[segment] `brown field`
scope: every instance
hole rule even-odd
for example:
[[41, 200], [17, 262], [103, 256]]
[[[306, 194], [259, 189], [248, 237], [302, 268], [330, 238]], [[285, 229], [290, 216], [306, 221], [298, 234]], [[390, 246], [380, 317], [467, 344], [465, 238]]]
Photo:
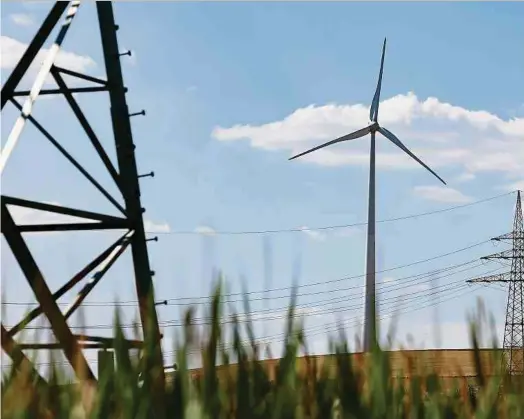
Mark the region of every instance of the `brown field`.
[[[450, 384], [457, 379], [473, 380], [477, 375], [472, 349], [443, 349], [441, 350], [416, 350], [388, 351], [392, 376], [407, 379], [415, 375], [420, 375], [430, 372], [436, 372], [443, 382]], [[480, 349], [480, 356], [485, 376], [494, 376], [494, 361], [500, 354], [501, 350], [485, 349]], [[315, 362], [319, 370], [325, 363], [334, 374], [336, 366], [334, 355], [315, 355], [308, 357], [310, 362]], [[262, 362], [268, 367], [271, 378], [274, 378], [279, 359], [269, 359]], [[235, 376], [236, 364], [226, 366], [217, 366], [219, 377], [228, 373]], [[361, 365], [365, 361], [366, 355], [362, 353], [352, 353], [354, 365]], [[297, 361], [297, 369], [305, 370], [307, 357], [299, 357]], [[191, 370], [196, 378], [200, 375], [201, 369]]]

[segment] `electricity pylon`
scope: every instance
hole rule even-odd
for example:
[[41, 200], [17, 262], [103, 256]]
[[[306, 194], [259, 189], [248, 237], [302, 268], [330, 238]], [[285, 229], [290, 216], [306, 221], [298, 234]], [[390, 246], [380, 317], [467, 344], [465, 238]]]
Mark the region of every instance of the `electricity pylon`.
[[508, 295], [503, 345], [503, 361], [508, 375], [524, 375], [524, 230], [520, 190], [518, 193], [513, 228], [511, 232], [492, 239], [496, 242], [507, 241], [512, 242], [512, 248], [498, 253], [481, 258], [481, 260], [511, 260], [511, 268], [509, 272], [469, 280], [468, 283], [508, 283]]
[[[153, 272], [150, 268], [147, 243], [155, 238], [146, 238], [140, 194], [140, 179], [155, 174], [139, 174], [136, 158], [130, 118], [139, 115], [145, 115], [145, 111], [129, 113], [120, 59], [123, 55], [131, 55], [130, 51], [121, 53], [118, 44], [117, 29], [111, 1], [96, 2], [96, 12], [106, 78], [97, 78], [58, 66], [56, 62], [63, 41], [81, 5], [80, 1], [56, 1], [1, 90], [1, 110], [10, 102], [20, 112], [0, 154], [0, 176], [4, 180], [4, 170], [25, 126], [31, 124], [122, 214], [117, 216], [3, 195], [0, 202], [1, 232], [34, 293], [39, 305], [14, 326], [8, 328], [2, 323], [0, 327], [2, 348], [11, 358], [15, 366], [26, 364], [41, 383], [45, 383], [22, 350], [62, 350], [79, 380], [95, 380], [95, 376], [82, 350], [114, 348], [117, 339], [74, 334], [68, 321], [125, 250], [130, 247], [134, 272], [134, 278], [144, 339], [154, 344], [150, 352], [158, 365], [162, 364], [161, 336], [154, 301]], [[52, 291], [26, 241], [25, 234], [62, 231], [95, 231], [122, 230], [124, 234], [56, 291]], [[118, 194], [110, 194], [82, 164], [37, 120], [32, 107], [39, 96], [63, 95], [118, 189]], [[103, 144], [76, 99], [77, 94], [107, 92], [109, 99], [107, 115], [111, 124], [117, 163], [113, 162]], [[71, 223], [17, 224], [9, 210], [13, 206], [80, 218], [88, 221]], [[46, 315], [57, 341], [52, 343], [36, 343], [24, 344], [17, 341], [19, 335], [27, 325], [41, 315]], [[43, 47], [53, 30], [59, 26], [59, 31], [54, 42], [46, 53], [46, 58], [40, 68], [30, 91], [20, 90], [19, 85], [39, 53], [44, 53]], [[154, 381], [152, 392], [156, 398], [155, 404], [160, 410], [165, 387], [165, 378], [162, 368]], [[84, 285], [65, 312], [60, 309], [57, 300], [84, 281]], [[64, 75], [83, 81], [89, 86], [73, 87], [67, 84]], [[143, 350], [144, 342], [125, 340], [126, 346]], [[56, 81], [57, 89], [44, 86], [50, 75]], [[94, 28], [89, 34], [91, 42], [96, 42]], [[92, 273], [90, 282], [83, 280]], [[26, 97], [22, 105], [18, 97]], [[103, 115], [103, 108], [97, 112]]]

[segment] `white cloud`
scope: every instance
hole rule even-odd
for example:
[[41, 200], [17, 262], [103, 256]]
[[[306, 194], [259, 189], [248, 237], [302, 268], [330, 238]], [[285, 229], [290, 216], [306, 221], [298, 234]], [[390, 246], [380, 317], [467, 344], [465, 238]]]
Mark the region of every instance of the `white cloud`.
[[14, 13], [16, 14], [12, 14], [9, 16], [12, 22], [20, 26], [25, 26], [25, 27], [34, 25], [34, 21], [33, 17], [29, 14], [23, 13]]
[[460, 175], [455, 178], [455, 182], [468, 182], [473, 180], [476, 178], [476, 174], [466, 172]]
[[510, 191], [521, 190], [519, 191], [524, 191], [524, 178], [523, 180], [515, 182], [511, 184], [506, 186], [504, 189], [506, 189]]
[[144, 219], [144, 227], [146, 231], [146, 232], [155, 233], [167, 233], [171, 231], [169, 224], [166, 222], [156, 223], [150, 220], [146, 219], [145, 221]]
[[194, 232], [199, 234], [212, 236], [216, 234], [216, 231], [212, 228], [211, 227], [202, 225], [195, 228]]
[[[3, 70], [8, 70], [14, 68], [25, 51], [28, 45], [13, 38], [6, 36], [0, 36], [0, 65]], [[96, 63], [91, 57], [77, 54], [61, 49], [56, 58], [55, 63], [58, 66], [82, 73], [87, 73], [87, 70], [96, 67]], [[49, 49], [42, 48], [33, 61], [26, 75], [34, 77], [43, 62], [47, 56]], [[53, 83], [52, 77], [47, 77], [47, 83]], [[68, 80], [75, 79], [68, 76], [63, 76]]]
[[[486, 111], [475, 111], [445, 103], [434, 97], [421, 100], [412, 92], [392, 97], [382, 102], [380, 109], [380, 123], [392, 131], [421, 158], [434, 168], [450, 167], [473, 175], [479, 172], [499, 172], [511, 176], [524, 172], [524, 118], [514, 118], [506, 120]], [[310, 147], [365, 126], [368, 122], [368, 106], [362, 104], [328, 105], [321, 106], [311, 105], [296, 110], [281, 120], [259, 125], [237, 125], [226, 128], [218, 126], [211, 132], [214, 138], [222, 142], [248, 140], [252, 147], [267, 150], [281, 150], [293, 155]], [[325, 166], [368, 165], [368, 140], [363, 138], [350, 143], [334, 146], [306, 156], [301, 160]], [[390, 169], [420, 169], [419, 165], [379, 135], [377, 166]]]
[[[14, 205], [9, 205], [9, 210], [16, 224], [55, 224], [83, 222], [96, 222], [92, 220], [87, 220], [82, 218], [59, 214], [51, 212], [36, 210]], [[55, 202], [43, 202], [52, 205], [60, 206], [62, 204]]]
[[[14, 221], [18, 224], [62, 224], [81, 222], [96, 222], [96, 221], [49, 212], [30, 209], [13, 205], [9, 205], [9, 209]], [[146, 219], [144, 222], [145, 231], [152, 233], [164, 233], [172, 231], [168, 223], [157, 223]], [[50, 204], [60, 206], [60, 204], [56, 202], [46, 202]]]
[[307, 226], [303, 226], [299, 228], [305, 234], [313, 240], [322, 241], [326, 239], [326, 234], [320, 231], [314, 230], [309, 230]]
[[37, 0], [33, 1], [29, 0], [31, 1], [23, 1], [19, 3], [25, 8], [28, 9], [36, 9], [49, 8], [52, 4], [53, 2], [42, 0]]
[[472, 201], [472, 198], [455, 189], [447, 187], [439, 186], [418, 186], [414, 188], [414, 193], [419, 196], [425, 199], [437, 202], [460, 204], [468, 203]]
[[362, 232], [361, 228], [355, 227], [346, 227], [336, 228], [332, 230], [319, 230], [311, 229], [307, 226], [303, 226], [298, 228], [310, 238], [317, 241], [323, 241], [330, 237], [336, 237], [334, 236], [343, 237], [351, 237], [356, 235]]

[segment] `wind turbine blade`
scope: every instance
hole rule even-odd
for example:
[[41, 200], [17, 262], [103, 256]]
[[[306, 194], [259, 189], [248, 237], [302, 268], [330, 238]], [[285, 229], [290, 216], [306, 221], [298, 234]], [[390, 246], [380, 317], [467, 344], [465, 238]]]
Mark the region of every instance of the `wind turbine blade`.
[[289, 158], [289, 160], [292, 160], [315, 151], [329, 146], [337, 143], [356, 139], [360, 138], [368, 134], [371, 130], [371, 125], [362, 129], [358, 130], [354, 132], [330, 141], [310, 149], [306, 151]]
[[380, 98], [383, 70], [385, 54], [386, 44], [386, 37], [384, 40], [382, 52], [381, 63], [379, 72], [379, 76], [377, 85], [370, 110], [370, 120], [376, 122], [378, 118], [378, 114]]
[[382, 127], [378, 127], [378, 131], [384, 136], [397, 146], [412, 158], [425, 168], [436, 177], [446, 186], [446, 182], [434, 171], [414, 154], [410, 150], [392, 133], [388, 130]]

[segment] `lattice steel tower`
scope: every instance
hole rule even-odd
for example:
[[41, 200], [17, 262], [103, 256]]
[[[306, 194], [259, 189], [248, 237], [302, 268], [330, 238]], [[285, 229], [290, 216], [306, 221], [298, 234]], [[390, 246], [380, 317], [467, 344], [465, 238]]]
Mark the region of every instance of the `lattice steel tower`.
[[[2, 88], [1, 95], [1, 109], [9, 102], [19, 110], [18, 118], [6, 141], [0, 157], [0, 169], [2, 173], [25, 125], [30, 123], [120, 212], [119, 217], [9, 196], [1, 195], [1, 228], [5, 239], [35, 295], [39, 306], [33, 310], [21, 321], [11, 328], [1, 325], [1, 348], [13, 359], [15, 367], [23, 364], [32, 368], [23, 350], [32, 349], [62, 350], [79, 380], [95, 380], [94, 375], [82, 350], [88, 348], [112, 348], [115, 340], [111, 338], [74, 334], [68, 322], [71, 316], [125, 250], [130, 247], [133, 262], [134, 280], [137, 296], [144, 338], [156, 343], [153, 353], [158, 365], [162, 365], [161, 336], [155, 309], [152, 277], [154, 273], [150, 268], [147, 244], [148, 240], [145, 235], [140, 194], [139, 179], [153, 174], [139, 175], [137, 168], [130, 118], [146, 112], [129, 113], [120, 59], [131, 52], [119, 52], [117, 33], [118, 27], [115, 23], [112, 2], [106, 1], [96, 2], [96, 12], [105, 68], [105, 79], [90, 76], [56, 65], [56, 59], [64, 39], [80, 7], [80, 2], [57, 1], [52, 8]], [[89, 263], [60, 288], [53, 292], [28, 247], [23, 234], [54, 231], [83, 231], [87, 230], [122, 230], [122, 237]], [[33, 115], [32, 108], [37, 97], [45, 95], [63, 95], [116, 186], [118, 193], [112, 196]], [[99, 109], [100, 116], [106, 111], [107, 121], [111, 123], [117, 162], [113, 163], [76, 99], [77, 94], [104, 92], [108, 95], [109, 105], [107, 109]], [[90, 221], [64, 224], [16, 224], [9, 208], [14, 206], [81, 218]], [[17, 341], [17, 334], [40, 315], [46, 316], [56, 339], [56, 343], [24, 345]], [[43, 52], [44, 44], [57, 24], [59, 28], [57, 38], [48, 50], [30, 91], [19, 90], [18, 86], [38, 54]], [[78, 284], [81, 284], [91, 272], [93, 277], [83, 287], [65, 311], [60, 310], [57, 300]], [[153, 393], [160, 403], [164, 390], [165, 381], [162, 369], [156, 376]], [[89, 84], [84, 87], [72, 87], [67, 84], [64, 75]], [[48, 88], [44, 86], [50, 75], [59, 88]], [[128, 347], [141, 348], [144, 342], [127, 340]], [[33, 374], [45, 386], [45, 381], [34, 368]], [[96, 42], [96, 37], [89, 33], [91, 42]], [[25, 96], [23, 104], [17, 100]]]
[[485, 260], [511, 260], [511, 268], [509, 272], [466, 281], [472, 283], [508, 283], [508, 295], [503, 345], [504, 361], [508, 374], [513, 375], [524, 375], [524, 231], [521, 198], [521, 192], [518, 190], [515, 215], [512, 232], [503, 235], [492, 239], [497, 242], [504, 241], [512, 242], [512, 248], [505, 251], [481, 258]]

